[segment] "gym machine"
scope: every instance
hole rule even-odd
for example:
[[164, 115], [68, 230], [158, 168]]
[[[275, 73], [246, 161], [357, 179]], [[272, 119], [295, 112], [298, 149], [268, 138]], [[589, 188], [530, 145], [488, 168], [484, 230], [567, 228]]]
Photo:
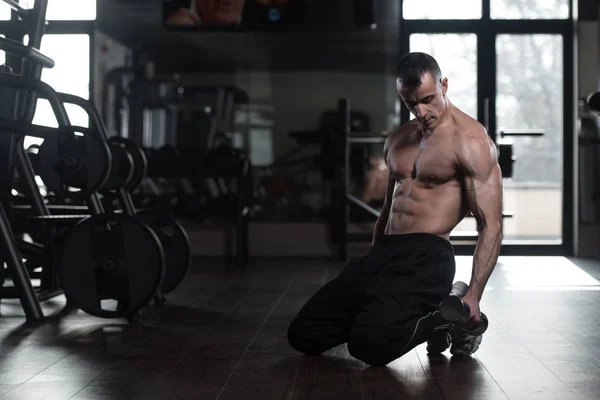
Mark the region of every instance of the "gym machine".
[[[184, 79], [177, 77], [155, 77], [151, 65], [140, 58], [136, 66], [115, 68], [107, 73], [102, 90], [102, 116], [110, 136], [118, 136], [127, 137], [147, 148], [159, 148], [164, 145], [170, 145], [177, 148], [194, 148], [211, 149], [223, 144], [231, 145], [231, 138], [226, 136], [233, 130], [235, 104], [248, 103], [248, 95], [242, 90], [233, 86], [224, 85], [204, 86], [186, 83]], [[152, 115], [157, 110], [164, 111], [164, 117], [157, 128], [153, 130]], [[152, 135], [149, 130], [159, 131], [162, 135]]]
[[598, 194], [600, 191], [600, 182], [597, 177], [597, 173], [600, 159], [599, 147], [600, 143], [600, 92], [592, 92], [587, 97], [579, 99], [579, 127], [578, 132], [579, 158], [579, 218], [581, 223], [597, 223], [600, 219], [600, 204], [598, 201]]
[[[155, 77], [150, 64], [140, 60], [137, 67], [127, 67], [114, 69], [107, 74], [102, 94], [102, 107], [109, 134], [115, 137], [127, 137], [142, 145], [148, 162], [148, 175], [138, 190], [132, 193], [135, 205], [139, 207], [169, 207], [181, 218], [211, 222], [216, 220], [233, 222], [235, 226], [236, 249], [233, 256], [238, 265], [245, 266], [248, 261], [248, 236], [249, 222], [253, 205], [253, 168], [246, 153], [234, 147], [234, 141], [229, 133], [233, 130], [235, 104], [248, 102], [248, 95], [239, 88], [225, 85], [203, 86], [189, 84], [179, 77]], [[164, 110], [162, 121], [154, 123], [153, 114]]]
[[[86, 132], [83, 136], [73, 137], [66, 133], [51, 132], [55, 129], [34, 126], [14, 127], [18, 131], [45, 139], [37, 154], [38, 173], [53, 193], [60, 197], [85, 199], [92, 214], [25, 216], [26, 222], [48, 224], [55, 233], [57, 227], [63, 228], [60, 243], [57, 247], [56, 260], [59, 282], [68, 300], [90, 314], [106, 318], [119, 317], [137, 318], [139, 310], [153, 298], [161, 304], [164, 300], [164, 294], [173, 290], [183, 279], [189, 265], [191, 251], [187, 234], [183, 228], [170, 214], [168, 209], [144, 210], [140, 214], [134, 207], [128, 190], [135, 190], [144, 178], [145, 162], [144, 154], [137, 145], [125, 138], [108, 138], [98, 114], [88, 101], [72, 95], [56, 93], [56, 98], [46, 95], [55, 110], [60, 110], [64, 103], [76, 104], [87, 112], [91, 123], [91, 129], [70, 127], [78, 132]], [[110, 310], [100, 305], [103, 299], [119, 300], [120, 309]], [[67, 127], [67, 120], [58, 113], [57, 118], [61, 127]], [[0, 85], [25, 85], [13, 79], [9, 82], [0, 81]], [[0, 121], [1, 126], [8, 121]], [[74, 187], [80, 191], [73, 192]]]
[[145, 149], [148, 160], [148, 177], [133, 197], [137, 207], [145, 207], [168, 206], [180, 218], [200, 221], [204, 223], [231, 222], [235, 225], [235, 247], [233, 258], [238, 266], [246, 266], [249, 260], [248, 231], [254, 203], [253, 170], [249, 158], [243, 151], [224, 146], [209, 150], [190, 148], [177, 149], [171, 146], [164, 146], [159, 149]]
[[[40, 80], [41, 68], [23, 69], [34, 73], [14, 75], [8, 67], [0, 75], [0, 90], [12, 99], [13, 110], [3, 110], [0, 120], [0, 139], [10, 144], [9, 161], [3, 170], [5, 195], [0, 210], [1, 240], [8, 271], [15, 286], [2, 286], [1, 297], [19, 297], [28, 320], [43, 320], [40, 302], [63, 291], [69, 303], [93, 315], [108, 318], [127, 317], [130, 321], [138, 318], [140, 310], [152, 300], [164, 302], [164, 294], [174, 289], [182, 280], [188, 268], [190, 257], [189, 241], [184, 229], [167, 213], [148, 212], [143, 218], [133, 206], [129, 191], [137, 189], [144, 178], [146, 169], [144, 154], [133, 142], [120, 138], [109, 139], [101, 119], [89, 101], [71, 95], [58, 93]], [[37, 172], [51, 192], [61, 197], [79, 199], [88, 206], [78, 209], [88, 213], [52, 215], [35, 182]], [[27, 48], [14, 40], [0, 38], [0, 48], [31, 63], [51, 67], [55, 64], [37, 51], [35, 36]], [[29, 212], [11, 216], [12, 227], [6, 214], [11, 212], [11, 191], [15, 163], [21, 184], [32, 203]], [[59, 125], [57, 129], [31, 124], [38, 94], [49, 101]], [[69, 122], [64, 103], [81, 106], [90, 116], [91, 128], [74, 127]], [[23, 136], [33, 136], [44, 139], [35, 156], [36, 171], [23, 147]], [[34, 288], [22, 258], [42, 264], [42, 285]], [[43, 244], [15, 239], [15, 231], [39, 231], [41, 226]], [[43, 27], [46, 2], [36, 2], [35, 9], [22, 11], [29, 15], [35, 14]], [[106, 308], [103, 303], [109, 299], [118, 304], [115, 309]], [[55, 289], [51, 295], [48, 288]]]
[[[0, 195], [0, 238], [2, 253], [2, 262], [6, 264], [6, 269], [13, 283], [14, 292], [9, 294], [5, 284], [4, 268], [0, 268], [0, 281], [3, 285], [0, 291], [0, 295], [5, 298], [19, 298], [28, 322], [42, 321], [44, 317], [38, 297], [29, 276], [9, 222], [15, 161], [23, 156], [17, 151], [24, 143], [17, 135], [6, 134], [0, 129], [0, 159], [2, 163], [0, 170], [0, 187], [3, 191]], [[20, 70], [23, 77], [30, 79], [39, 79], [42, 68], [54, 68], [54, 61], [45, 56], [38, 51], [44, 31], [47, 0], [37, 0], [31, 10], [22, 9], [16, 2], [4, 0], [24, 22], [5, 33], [5, 38], [0, 38], [0, 49], [7, 53], [7, 65], [0, 67], [0, 73], [9, 74]], [[20, 92], [7, 88], [0, 88], [0, 94], [3, 101], [0, 105], [0, 115], [4, 119], [19, 119], [31, 122], [34, 116], [36, 99], [32, 92], [24, 90]], [[29, 33], [29, 42], [27, 48], [19, 42], [25, 33]], [[46, 212], [44, 205], [36, 202], [32, 205], [42, 212]]]

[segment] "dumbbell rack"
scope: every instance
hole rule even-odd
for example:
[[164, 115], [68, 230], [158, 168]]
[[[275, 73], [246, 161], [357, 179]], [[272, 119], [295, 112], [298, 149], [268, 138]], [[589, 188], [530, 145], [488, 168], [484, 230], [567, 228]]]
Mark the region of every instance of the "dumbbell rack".
[[[26, 180], [25, 184], [30, 192], [33, 207], [41, 216], [49, 214], [35, 181], [33, 171], [23, 147], [23, 138], [6, 131], [0, 135], [0, 159], [3, 163], [0, 167], [0, 238], [3, 259], [15, 287], [1, 287], [0, 298], [19, 298], [28, 321], [40, 321], [45, 319], [39, 301], [52, 297], [60, 292], [40, 294], [36, 293], [24, 263], [8, 218], [11, 212], [12, 188], [15, 169], [18, 166], [20, 176]], [[9, 32], [3, 32], [6, 38], [0, 38], [0, 49], [7, 53], [7, 63], [2, 72], [6, 74], [20, 71], [20, 75], [28, 79], [37, 80], [41, 78], [42, 68], [54, 68], [54, 61], [39, 52], [40, 47], [45, 28], [45, 18], [47, 7], [47, 0], [36, 0], [33, 9], [23, 9], [13, 0], [2, 0], [10, 6], [21, 22], [12, 26]], [[34, 117], [37, 99], [36, 94], [30, 90], [0, 89], [0, 95], [3, 101], [0, 111], [0, 117], [18, 120], [31, 123]], [[30, 38], [27, 47], [21, 44], [26, 33]], [[0, 282], [4, 281], [4, 269], [0, 267]], [[28, 168], [30, 173], [24, 173], [24, 168]]]

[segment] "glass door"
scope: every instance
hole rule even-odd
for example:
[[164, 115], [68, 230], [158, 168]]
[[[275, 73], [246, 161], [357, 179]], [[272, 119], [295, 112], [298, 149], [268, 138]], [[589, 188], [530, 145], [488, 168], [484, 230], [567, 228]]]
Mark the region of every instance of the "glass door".
[[564, 149], [564, 56], [563, 36], [559, 34], [498, 34], [495, 38], [495, 82], [496, 90], [490, 105], [495, 116], [495, 130], [497, 143], [511, 144], [515, 158], [512, 177], [504, 180], [504, 208], [513, 215], [503, 221], [504, 243], [563, 244], [563, 206], [564, 190], [563, 185]]
[[[555, 0], [552, 7], [532, 2], [530, 7], [523, 8], [521, 3], [506, 0], [498, 2], [470, 0], [483, 6], [469, 14], [453, 14], [449, 7], [444, 13], [432, 14], [428, 7], [418, 7], [414, 0], [404, 0], [401, 30], [401, 54], [411, 51], [421, 51], [432, 55], [439, 63], [443, 74], [449, 81], [448, 98], [459, 108], [483, 124], [498, 146], [511, 145], [514, 156], [512, 175], [504, 179], [503, 205], [505, 217], [503, 221], [503, 249], [513, 254], [572, 254], [574, 245], [573, 212], [573, 181], [574, 109], [568, 104], [574, 104], [573, 79], [573, 41], [571, 15], [567, 0]], [[476, 224], [473, 218], [466, 218], [452, 233], [453, 241], [457, 246], [471, 249], [477, 240]], [[405, 122], [412, 118], [404, 107], [400, 119]]]

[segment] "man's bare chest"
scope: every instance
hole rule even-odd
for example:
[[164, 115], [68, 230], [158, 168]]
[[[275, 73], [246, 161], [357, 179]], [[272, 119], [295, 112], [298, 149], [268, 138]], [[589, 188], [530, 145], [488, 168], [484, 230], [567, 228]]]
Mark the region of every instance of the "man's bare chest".
[[390, 173], [398, 182], [408, 179], [428, 183], [436, 184], [447, 182], [455, 178], [456, 174], [456, 167], [455, 156], [451, 147], [443, 146], [439, 143], [416, 143], [409, 145], [403, 145], [393, 146], [388, 154], [387, 160]]

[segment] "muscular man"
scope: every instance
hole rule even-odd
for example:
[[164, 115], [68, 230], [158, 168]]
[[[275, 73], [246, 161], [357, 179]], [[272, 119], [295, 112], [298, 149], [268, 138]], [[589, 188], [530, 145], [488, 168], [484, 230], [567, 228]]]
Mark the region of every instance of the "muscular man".
[[479, 303], [488, 280], [495, 266], [501, 245], [501, 220], [502, 184], [495, 146], [482, 125], [452, 104], [447, 96], [448, 80], [443, 78], [438, 64], [431, 56], [421, 53], [408, 53], [401, 58], [397, 66], [397, 91], [416, 118], [401, 127], [388, 138], [383, 152], [390, 172], [387, 193], [383, 208], [375, 227], [372, 246], [366, 256], [349, 261], [339, 275], [316, 292], [300, 310], [288, 328], [288, 342], [299, 352], [309, 355], [316, 355], [345, 342], [351, 355], [373, 366], [384, 366], [425, 341], [429, 353], [441, 353], [451, 346], [451, 354], [470, 355], [478, 349], [481, 339], [442, 319], [438, 310], [439, 302], [449, 294], [455, 274], [454, 252], [449, 239], [451, 231], [470, 211], [476, 219], [478, 236], [469, 288], [463, 299], [471, 308], [470, 324], [479, 323]]

